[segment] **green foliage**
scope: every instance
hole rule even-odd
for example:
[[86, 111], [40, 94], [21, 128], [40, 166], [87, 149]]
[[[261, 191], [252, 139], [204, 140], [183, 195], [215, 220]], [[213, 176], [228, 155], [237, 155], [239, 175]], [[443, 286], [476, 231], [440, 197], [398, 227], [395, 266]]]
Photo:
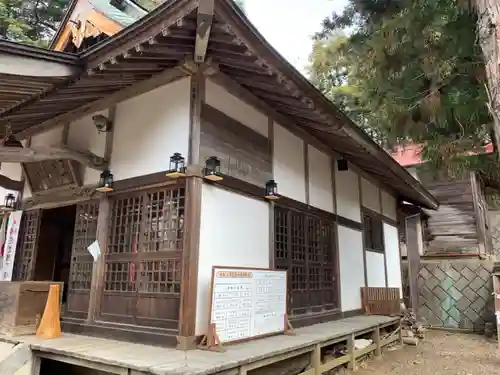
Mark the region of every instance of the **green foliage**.
[[464, 152], [477, 149], [490, 139], [491, 120], [486, 104], [484, 64], [476, 33], [476, 15], [463, 7], [460, 0], [351, 0], [342, 14], [334, 14], [324, 22], [323, 29], [317, 36], [311, 60], [311, 76], [315, 84], [363, 128], [374, 135], [381, 144], [388, 147], [407, 142], [424, 143], [423, 155], [437, 168], [454, 169], [462, 163]]
[[64, 11], [70, 0], [0, 0], [0, 38], [31, 44], [42, 46], [46, 46], [50, 41], [56, 30], [58, 24], [64, 16]]

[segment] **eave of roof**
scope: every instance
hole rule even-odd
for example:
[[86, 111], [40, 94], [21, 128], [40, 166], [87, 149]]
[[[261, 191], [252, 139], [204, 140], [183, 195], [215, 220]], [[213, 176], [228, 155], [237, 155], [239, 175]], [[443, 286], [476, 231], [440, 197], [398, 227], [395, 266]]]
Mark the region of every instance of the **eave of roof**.
[[50, 51], [41, 48], [19, 44], [4, 40], [0, 40], [0, 116], [4, 113], [20, 105], [35, 100], [39, 96], [59, 86], [67, 84], [80, 70], [80, 59], [75, 55]]
[[[345, 116], [308, 81], [269, 45], [241, 11], [229, 0], [216, 0], [215, 14], [207, 56], [219, 66], [221, 74], [227, 75], [261, 101], [270, 103], [275, 111], [331, 150], [340, 153], [359, 168], [370, 174], [408, 201], [434, 210], [439, 204], [432, 195], [368, 136]], [[88, 70], [65, 87], [49, 92], [27, 108], [21, 105], [0, 117], [0, 122], [11, 121], [13, 129], [24, 134], [26, 129], [42, 129], [60, 122], [66, 113], [83, 108], [132, 84], [149, 79], [168, 69], [173, 69], [194, 53], [194, 44], [196, 32], [196, 9], [199, 2], [192, 0], [171, 0], [164, 3], [144, 17], [112, 37], [83, 52], [80, 57]], [[59, 107], [53, 105], [57, 101], [64, 103]], [[38, 115], [37, 110], [43, 110], [43, 115]]]
[[350, 136], [355, 139], [372, 154], [376, 154], [393, 173], [417, 190], [424, 200], [420, 204], [432, 209], [437, 209], [439, 205], [438, 201], [407, 171], [403, 168], [384, 150], [379, 146], [360, 128], [355, 124], [315, 87], [268, 43], [259, 31], [249, 20], [241, 9], [232, 1], [219, 1], [220, 6], [229, 10], [227, 16], [233, 16], [233, 25], [241, 24], [250, 31], [250, 35], [258, 40], [257, 42], [264, 46], [276, 64], [280, 65], [285, 74], [289, 74], [294, 82], [310, 96], [313, 100], [319, 104], [336, 119], [340, 119], [342, 126]]
[[68, 53], [53, 51], [34, 46], [26, 45], [1, 39], [0, 40], [0, 53], [4, 53], [17, 56], [26, 57], [63, 64], [70, 66], [81, 66], [81, 60], [78, 55]]

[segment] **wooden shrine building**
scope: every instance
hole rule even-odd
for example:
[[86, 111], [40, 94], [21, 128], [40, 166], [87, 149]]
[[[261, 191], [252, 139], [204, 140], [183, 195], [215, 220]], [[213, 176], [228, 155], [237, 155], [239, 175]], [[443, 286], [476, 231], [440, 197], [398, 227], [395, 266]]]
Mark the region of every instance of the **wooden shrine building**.
[[[254, 267], [288, 269], [288, 314], [295, 327], [361, 314], [360, 286], [401, 287], [401, 269], [396, 210], [400, 200], [435, 210], [437, 203], [430, 193], [333, 105], [271, 47], [237, 7], [228, 0], [168, 0], [148, 14], [115, 12], [105, 0], [75, 1], [52, 46], [64, 53], [0, 41], [0, 136], [5, 138], [0, 150], [0, 183], [7, 193], [16, 193], [18, 209], [23, 211], [14, 268], [14, 280], [49, 280], [65, 282], [63, 331], [113, 336], [136, 341], [175, 342], [176, 335], [185, 345], [206, 331], [209, 306], [209, 289], [212, 266]], [[175, 152], [185, 158], [185, 176], [176, 179], [167, 176]], [[95, 260], [86, 248], [97, 239], [102, 254]], [[95, 188], [112, 185], [112, 191], [104, 193]]]

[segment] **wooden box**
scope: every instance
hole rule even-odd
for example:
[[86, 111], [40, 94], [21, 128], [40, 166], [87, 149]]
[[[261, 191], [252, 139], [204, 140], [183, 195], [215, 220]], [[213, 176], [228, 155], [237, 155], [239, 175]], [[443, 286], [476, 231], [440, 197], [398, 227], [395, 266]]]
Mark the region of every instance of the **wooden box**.
[[60, 284], [62, 294], [63, 283], [47, 281], [28, 281], [12, 282], [0, 281], [0, 335], [9, 336], [27, 335], [36, 333], [37, 324], [44, 311], [48, 295], [50, 285]]
[[369, 287], [361, 287], [362, 310], [369, 315], [378, 315], [395, 316], [400, 314], [400, 292], [399, 288]]

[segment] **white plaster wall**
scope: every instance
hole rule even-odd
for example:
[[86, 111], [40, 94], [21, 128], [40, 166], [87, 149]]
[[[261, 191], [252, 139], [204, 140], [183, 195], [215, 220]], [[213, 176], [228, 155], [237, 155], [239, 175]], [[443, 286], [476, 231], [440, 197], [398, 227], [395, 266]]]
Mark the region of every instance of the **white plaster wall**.
[[375, 185], [369, 181], [364, 178], [361, 178], [361, 191], [362, 197], [361, 202], [363, 206], [372, 210], [376, 212], [381, 213], [380, 195], [379, 188]]
[[395, 198], [384, 190], [381, 191], [382, 210], [382, 214], [394, 220], [397, 220], [397, 205], [396, 198]]
[[274, 140], [273, 163], [273, 168], [274, 178], [278, 185], [279, 194], [304, 203], [306, 202], [305, 170], [304, 153], [304, 142], [293, 134], [278, 124], [274, 123]]
[[359, 187], [359, 179], [357, 174], [349, 168], [347, 171], [338, 171], [337, 167], [335, 167], [336, 211], [338, 215], [345, 217], [358, 222], [361, 222]]
[[386, 287], [385, 276], [385, 263], [384, 254], [380, 253], [368, 251], [367, 250], [366, 255], [367, 279], [369, 287]]
[[196, 314], [196, 334], [206, 333], [209, 313], [209, 294], [211, 279], [212, 266], [256, 267], [263, 268], [269, 268], [269, 207], [268, 203], [251, 198], [216, 187], [212, 185], [204, 184], [202, 191], [201, 217], [197, 299]]
[[206, 82], [205, 102], [209, 105], [217, 109], [222, 112], [266, 137], [269, 137], [269, 122], [268, 117], [238, 98], [229, 93], [222, 87], [216, 84], [208, 79]]
[[187, 158], [189, 145], [189, 114], [190, 110], [189, 99], [190, 82], [188, 77], [123, 102], [117, 106], [115, 118], [115, 127], [113, 141], [113, 150], [111, 158], [110, 168], [116, 180], [124, 179], [167, 170], [169, 166], [169, 157], [175, 152], [179, 152]]
[[53, 128], [45, 132], [34, 135], [31, 139], [31, 146], [42, 146], [47, 147], [61, 144], [62, 142], [63, 126], [58, 126], [60, 127]]
[[401, 259], [399, 249], [399, 238], [397, 228], [384, 222], [383, 226], [384, 232], [384, 238], [386, 258], [387, 274], [388, 287], [395, 287], [400, 288], [401, 295], [402, 297], [402, 287], [401, 264]]
[[308, 147], [309, 189], [309, 203], [313, 206], [329, 212], [335, 213], [333, 194], [332, 181], [332, 161], [330, 157], [310, 145]]
[[361, 308], [360, 288], [365, 286], [364, 271], [363, 249], [362, 232], [338, 225], [339, 251], [340, 278], [341, 286], [341, 307], [342, 311], [349, 311]]
[[[89, 151], [99, 156], [104, 156], [106, 137], [106, 133], [103, 132], [99, 133], [96, 128], [92, 119], [94, 115], [100, 114], [105, 116], [109, 116], [109, 111], [105, 110], [79, 119], [71, 123], [68, 132], [68, 145], [77, 150]], [[90, 168], [85, 167], [83, 170], [83, 185], [90, 185], [97, 184], [99, 180], [100, 171]]]

